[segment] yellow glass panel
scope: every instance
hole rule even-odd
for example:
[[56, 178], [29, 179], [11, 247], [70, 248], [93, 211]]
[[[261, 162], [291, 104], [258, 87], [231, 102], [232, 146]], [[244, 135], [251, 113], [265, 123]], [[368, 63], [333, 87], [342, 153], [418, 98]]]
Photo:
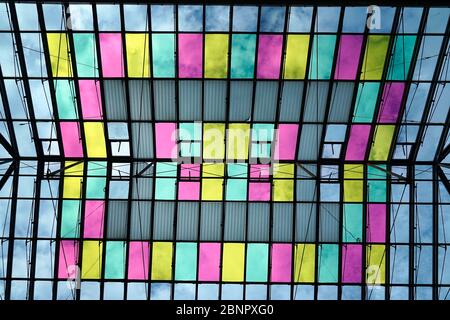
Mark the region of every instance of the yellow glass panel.
[[273, 182], [273, 200], [276, 201], [293, 201], [293, 187], [294, 185], [293, 180], [284, 180], [274, 179]]
[[205, 78], [227, 78], [228, 62], [228, 35], [224, 34], [207, 34], [205, 37]]
[[152, 269], [151, 276], [152, 280], [172, 280], [172, 261], [173, 247], [172, 242], [154, 242], [152, 249]]
[[82, 279], [98, 279], [101, 277], [102, 255], [103, 243], [100, 241], [83, 241], [82, 266]]
[[202, 166], [202, 176], [205, 177], [223, 177], [224, 173], [224, 163], [204, 163]]
[[278, 163], [274, 163], [273, 168], [273, 177], [276, 178], [288, 178], [292, 179], [294, 175], [294, 164]]
[[137, 77], [141, 78], [150, 76], [149, 49], [149, 34], [126, 34], [126, 47], [128, 75], [130, 77]]
[[369, 35], [368, 37], [363, 64], [361, 71], [361, 80], [380, 80], [382, 76], [386, 56], [390, 37], [385, 35]]
[[364, 177], [364, 166], [360, 164], [347, 164], [345, 165], [344, 166], [344, 179], [363, 179]]
[[103, 158], [106, 157], [106, 150], [105, 137], [104, 132], [103, 123], [99, 122], [85, 122], [84, 125], [87, 153], [88, 157], [99, 157]]
[[309, 39], [309, 35], [288, 35], [287, 43], [285, 64], [284, 73], [284, 79], [304, 79], [305, 77], [306, 67], [308, 55]]
[[81, 186], [83, 179], [82, 177], [64, 177], [63, 196], [63, 198], [81, 198]]
[[206, 179], [202, 179], [202, 200], [207, 200], [220, 201], [222, 200], [223, 190], [223, 179], [214, 179], [208, 178]]
[[364, 176], [364, 166], [360, 164], [345, 164], [344, 167], [344, 183], [344, 202], [363, 202], [363, 182], [362, 180]]
[[232, 159], [243, 160], [248, 159], [249, 138], [250, 132], [250, 124], [242, 124], [238, 123], [236, 124], [230, 124], [227, 131], [227, 158]]
[[64, 176], [83, 176], [84, 164], [84, 162], [70, 161], [66, 161], [64, 165], [64, 166], [66, 169], [64, 171]]
[[363, 181], [361, 180], [344, 180], [344, 202], [362, 202], [363, 200]]
[[315, 268], [315, 244], [295, 244], [295, 253], [294, 268], [295, 272], [294, 277], [294, 282], [314, 282]]
[[223, 255], [222, 278], [223, 281], [243, 281], [244, 277], [244, 260], [245, 244], [241, 243], [225, 243], [223, 246]]
[[385, 262], [386, 250], [384, 245], [367, 245], [366, 252], [366, 263], [367, 261], [366, 270], [366, 284], [385, 284]]
[[48, 33], [47, 36], [48, 45], [53, 77], [73, 77], [72, 71], [71, 58], [69, 51], [69, 44], [68, 37], [67, 33]]
[[208, 159], [224, 159], [224, 146], [225, 128], [225, 124], [209, 123], [204, 123], [203, 134], [203, 158]]
[[388, 158], [391, 145], [395, 129], [395, 125], [377, 125], [375, 133], [374, 141], [371, 148], [369, 156], [369, 160], [377, 160], [386, 161]]

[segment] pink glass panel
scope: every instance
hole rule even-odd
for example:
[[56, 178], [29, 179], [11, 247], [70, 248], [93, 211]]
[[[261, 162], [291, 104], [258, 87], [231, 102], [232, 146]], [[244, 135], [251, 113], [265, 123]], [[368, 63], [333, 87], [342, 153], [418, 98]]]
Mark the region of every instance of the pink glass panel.
[[202, 73], [203, 39], [202, 34], [181, 34], [178, 36], [179, 56], [179, 70], [178, 70], [180, 78], [202, 78]]
[[61, 240], [60, 245], [59, 257], [58, 272], [58, 278], [63, 278], [76, 277], [76, 269], [75, 267], [78, 261], [78, 245], [79, 247], [78, 241], [70, 240]]
[[278, 79], [280, 75], [281, 51], [282, 51], [283, 37], [282, 35], [260, 35], [259, 38], [258, 52], [257, 67], [257, 78], [266, 79]]
[[270, 187], [270, 183], [256, 182], [253, 182], [249, 183], [249, 201], [269, 201], [270, 199], [270, 192], [271, 188]]
[[199, 200], [200, 188], [200, 182], [195, 182], [181, 181], [180, 183], [179, 181], [178, 192], [178, 199], [181, 200]]
[[378, 122], [383, 123], [396, 123], [399, 113], [405, 87], [405, 84], [401, 82], [396, 82], [394, 83], [386, 83], [384, 86], [382, 101], [380, 105], [380, 114], [379, 112]]
[[220, 261], [221, 243], [200, 243], [199, 260], [198, 281], [218, 281], [220, 277]]
[[294, 124], [279, 124], [276, 136], [275, 155], [275, 159], [284, 160], [292, 160], [295, 158], [295, 154], [297, 142], [298, 125]]
[[148, 278], [150, 248], [150, 244], [147, 242], [134, 241], [129, 243], [129, 252], [128, 275], [128, 279], [145, 280], [149, 279]]
[[367, 223], [367, 231], [366, 236], [367, 242], [385, 242], [386, 234], [386, 204], [368, 204]]
[[180, 176], [183, 177], [189, 178], [194, 177], [200, 177], [200, 172], [201, 168], [199, 164], [181, 164], [181, 167]]
[[103, 238], [104, 212], [104, 208], [105, 203], [101, 200], [85, 200], [85, 209], [84, 232], [84, 237], [89, 238]]
[[272, 248], [271, 263], [272, 261], [271, 270], [271, 278], [270, 278], [272, 282], [291, 282], [291, 275], [292, 253], [292, 244], [273, 244]]
[[362, 43], [363, 39], [363, 35], [341, 35], [339, 49], [336, 65], [335, 75], [335, 79], [341, 79], [352, 80], [356, 79], [356, 75], [358, 67], [360, 56]]
[[100, 33], [99, 37], [101, 58], [103, 75], [105, 77], [124, 77], [122, 54], [123, 56], [122, 45], [122, 39], [120, 33]]
[[342, 249], [342, 282], [347, 283], [361, 283], [362, 257], [362, 245], [353, 245], [349, 244], [347, 245], [343, 245]]
[[91, 80], [79, 80], [80, 97], [82, 109], [83, 119], [102, 119], [102, 109], [100, 85], [99, 81]]
[[67, 157], [83, 157], [83, 149], [79, 129], [79, 124], [76, 122], [61, 122], [60, 124], [64, 154]]
[[370, 125], [352, 125], [351, 127], [350, 136], [348, 142], [345, 160], [364, 160], [365, 156], [366, 149], [370, 133]]
[[252, 164], [250, 168], [250, 177], [253, 178], [269, 178], [270, 172], [270, 167], [269, 165], [259, 164]]
[[156, 137], [156, 158], [164, 158], [177, 159], [177, 153], [176, 134], [175, 135], [176, 128], [176, 123], [155, 123]]

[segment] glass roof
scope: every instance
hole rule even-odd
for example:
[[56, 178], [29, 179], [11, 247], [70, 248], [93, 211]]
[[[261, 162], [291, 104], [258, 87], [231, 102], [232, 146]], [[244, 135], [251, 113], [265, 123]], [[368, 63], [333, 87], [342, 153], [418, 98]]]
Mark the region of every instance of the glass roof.
[[55, 3], [0, 2], [0, 261], [0, 299], [259, 299], [288, 300], [317, 299], [348, 300], [450, 299], [450, 259], [446, 259], [450, 224], [450, 52], [449, 7], [214, 5], [160, 4]]

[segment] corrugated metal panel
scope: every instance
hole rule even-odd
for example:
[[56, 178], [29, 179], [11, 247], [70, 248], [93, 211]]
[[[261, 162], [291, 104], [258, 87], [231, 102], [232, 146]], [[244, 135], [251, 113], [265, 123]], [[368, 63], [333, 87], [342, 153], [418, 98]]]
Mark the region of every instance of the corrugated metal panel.
[[298, 122], [300, 117], [302, 99], [304, 83], [300, 81], [284, 81], [283, 86], [282, 97], [280, 109], [280, 121], [291, 122]]
[[226, 103], [227, 85], [227, 81], [204, 81], [204, 121], [224, 121], [226, 117]]
[[103, 85], [105, 98], [105, 102], [106, 114], [108, 120], [127, 120], [127, 104], [125, 90], [125, 84], [123, 80], [104, 80]]
[[287, 203], [274, 203], [273, 206], [273, 213], [272, 240], [275, 241], [292, 242], [293, 224], [293, 204]]
[[[303, 164], [297, 166], [296, 174], [297, 178], [315, 178], [315, 177], [317, 173], [317, 165], [315, 164], [307, 164], [303, 163]], [[314, 176], [314, 177], [311, 176], [311, 172]]]
[[173, 238], [174, 209], [174, 202], [158, 202], [160, 201], [154, 203], [154, 209], [153, 240], [172, 240]]
[[227, 202], [226, 205], [225, 217], [224, 234], [224, 241], [245, 241], [245, 231], [246, 209], [246, 203], [240, 202]]
[[333, 87], [333, 92], [332, 92], [330, 109], [328, 117], [328, 122], [347, 122], [349, 119], [350, 111], [354, 88], [354, 84], [351, 82], [336, 82]]
[[197, 80], [179, 80], [179, 114], [180, 120], [185, 121], [201, 121], [202, 117], [202, 85], [201, 81]]
[[297, 156], [298, 160], [317, 160], [321, 138], [322, 130], [322, 125], [306, 124], [302, 126], [298, 152]]
[[194, 202], [178, 202], [177, 223], [177, 240], [186, 240], [193, 241], [197, 240], [198, 236], [198, 230], [199, 208], [199, 204]]
[[201, 208], [201, 214], [200, 237], [200, 241], [217, 241], [221, 240], [221, 229], [222, 207], [222, 203], [214, 202], [210, 202], [206, 203], [202, 203]]
[[256, 121], [273, 121], [275, 120], [277, 105], [278, 83], [277, 81], [266, 81], [262, 82], [258, 82], [256, 86], [255, 99], [254, 115], [253, 119]]
[[132, 199], [152, 199], [153, 182], [153, 178], [132, 178]]
[[129, 88], [130, 106], [131, 120], [151, 120], [152, 118], [151, 84], [149, 80], [130, 80], [128, 83]]
[[305, 101], [304, 122], [323, 122], [326, 106], [327, 97], [328, 89], [328, 82], [320, 81], [309, 81], [308, 84], [306, 100]]
[[132, 138], [131, 136], [133, 151], [133, 157], [142, 159], [143, 158], [153, 158], [153, 129], [151, 123], [137, 122], [139, 123], [132, 123]]
[[229, 117], [230, 121], [245, 121], [251, 118], [252, 105], [253, 87], [253, 81], [230, 81], [230, 112]]
[[295, 241], [300, 242], [311, 242], [316, 240], [315, 234], [316, 226], [316, 205], [313, 203], [298, 203], [296, 207], [296, 237]]
[[127, 236], [128, 207], [128, 201], [122, 201], [110, 200], [108, 204], [107, 227], [107, 239], [125, 239]]
[[175, 90], [175, 80], [154, 80], [153, 85], [154, 92], [155, 114], [155, 120], [176, 120]]
[[[138, 175], [146, 177], [152, 177], [154, 174], [154, 170], [155, 166], [153, 165], [152, 165], [149, 167], [148, 167], [151, 162], [152, 161], [144, 161], [140, 162], [134, 162], [133, 165], [133, 175]], [[147, 168], [143, 173], [142, 171], [146, 168]]]
[[250, 203], [248, 211], [248, 241], [260, 241], [264, 242], [269, 241], [269, 219], [270, 209], [269, 204], [265, 203]]
[[327, 204], [322, 203], [320, 206], [319, 232], [320, 241], [327, 242], [339, 242], [339, 204], [335, 203], [325, 203]]
[[298, 202], [299, 201], [315, 201], [317, 196], [316, 185], [316, 181], [314, 180], [297, 180], [296, 197]]
[[150, 240], [151, 230], [151, 201], [134, 201], [131, 203], [131, 207], [130, 236], [131, 240]]

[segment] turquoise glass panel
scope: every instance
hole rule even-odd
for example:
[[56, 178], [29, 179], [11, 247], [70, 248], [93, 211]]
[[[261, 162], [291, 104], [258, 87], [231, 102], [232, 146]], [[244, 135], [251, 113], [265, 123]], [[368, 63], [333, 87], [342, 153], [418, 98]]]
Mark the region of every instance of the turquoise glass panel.
[[274, 124], [254, 124], [252, 128], [252, 141], [272, 141], [273, 139]]
[[[368, 202], [386, 202], [386, 173], [378, 168], [372, 166], [368, 166], [368, 195]], [[377, 166], [385, 170], [386, 170], [386, 165], [379, 165]]]
[[[88, 170], [87, 175], [90, 176], [106, 176], [107, 170], [107, 163], [105, 162], [90, 161], [89, 163], [88, 161]], [[82, 172], [79, 173], [82, 174]]]
[[74, 98], [75, 94], [75, 90], [73, 84], [74, 83], [67, 80], [55, 80], [54, 85], [56, 93], [56, 97], [58, 113], [60, 119], [79, 119], [76, 111], [75, 99]]
[[182, 142], [180, 145], [180, 155], [183, 157], [200, 157], [200, 153], [201, 143], [199, 142], [193, 142], [195, 143], [187, 142]]
[[344, 204], [344, 214], [343, 229], [342, 233], [343, 237], [343, 242], [362, 242], [362, 221], [363, 215], [362, 204]]
[[336, 36], [332, 35], [316, 35], [314, 38], [313, 44], [311, 52], [311, 59], [309, 69], [309, 79], [330, 79], [331, 71], [333, 63], [334, 52], [335, 50]]
[[226, 193], [226, 200], [237, 201], [245, 201], [247, 196], [247, 180], [243, 179], [229, 179], [227, 180]]
[[125, 272], [125, 243], [122, 241], [111, 241], [107, 242], [106, 249], [105, 272], [105, 279], [123, 279]]
[[319, 263], [318, 278], [319, 282], [323, 282], [332, 283], [338, 281], [338, 264], [339, 258], [338, 249], [338, 245], [332, 244], [323, 244], [319, 246], [319, 258], [318, 265]]
[[200, 123], [180, 123], [179, 130], [179, 139], [183, 141], [198, 140], [200, 140], [202, 136], [202, 124]]
[[86, 194], [86, 198], [89, 199], [104, 199], [105, 197], [106, 178], [98, 177], [88, 177], [87, 179]]
[[416, 42], [416, 36], [410, 35], [403, 35], [401, 36], [396, 36], [393, 50], [393, 54], [391, 58], [387, 76], [388, 80], [406, 80], [410, 67], [415, 44]]
[[232, 37], [231, 62], [231, 78], [253, 78], [254, 76], [255, 61], [256, 39], [256, 35], [248, 34], [234, 34]]
[[177, 164], [173, 162], [158, 162], [156, 166], [156, 176], [159, 177], [176, 177], [177, 175]]
[[79, 237], [79, 229], [80, 209], [81, 201], [77, 200], [63, 200], [62, 207], [61, 233], [61, 238], [75, 238]]
[[246, 178], [247, 176], [247, 168], [248, 168], [247, 164], [243, 163], [229, 163], [231, 164], [227, 164], [227, 172], [229, 177], [242, 177]]
[[192, 281], [196, 280], [197, 258], [197, 247], [196, 243], [177, 243], [176, 245], [175, 276], [175, 280], [182, 281]]
[[176, 179], [172, 178], [157, 178], [156, 180], [155, 193], [155, 199], [160, 200], [175, 200], [175, 191]]
[[73, 33], [73, 39], [75, 48], [76, 64], [77, 72], [79, 77], [87, 77], [89, 78], [98, 77], [98, 67], [96, 49], [95, 39], [94, 34], [86, 33], [81, 34], [77, 33]]
[[380, 84], [377, 82], [364, 82], [359, 84], [358, 89], [355, 105], [355, 109], [354, 113], [353, 122], [363, 123], [367, 123], [372, 122], [373, 117], [378, 95]]
[[157, 78], [171, 78], [175, 77], [175, 61], [174, 52], [175, 42], [175, 38], [173, 34], [152, 34], [152, 40], [153, 76]]
[[267, 281], [268, 277], [268, 244], [258, 244], [252, 243], [247, 245], [246, 275], [246, 281], [263, 282]]

